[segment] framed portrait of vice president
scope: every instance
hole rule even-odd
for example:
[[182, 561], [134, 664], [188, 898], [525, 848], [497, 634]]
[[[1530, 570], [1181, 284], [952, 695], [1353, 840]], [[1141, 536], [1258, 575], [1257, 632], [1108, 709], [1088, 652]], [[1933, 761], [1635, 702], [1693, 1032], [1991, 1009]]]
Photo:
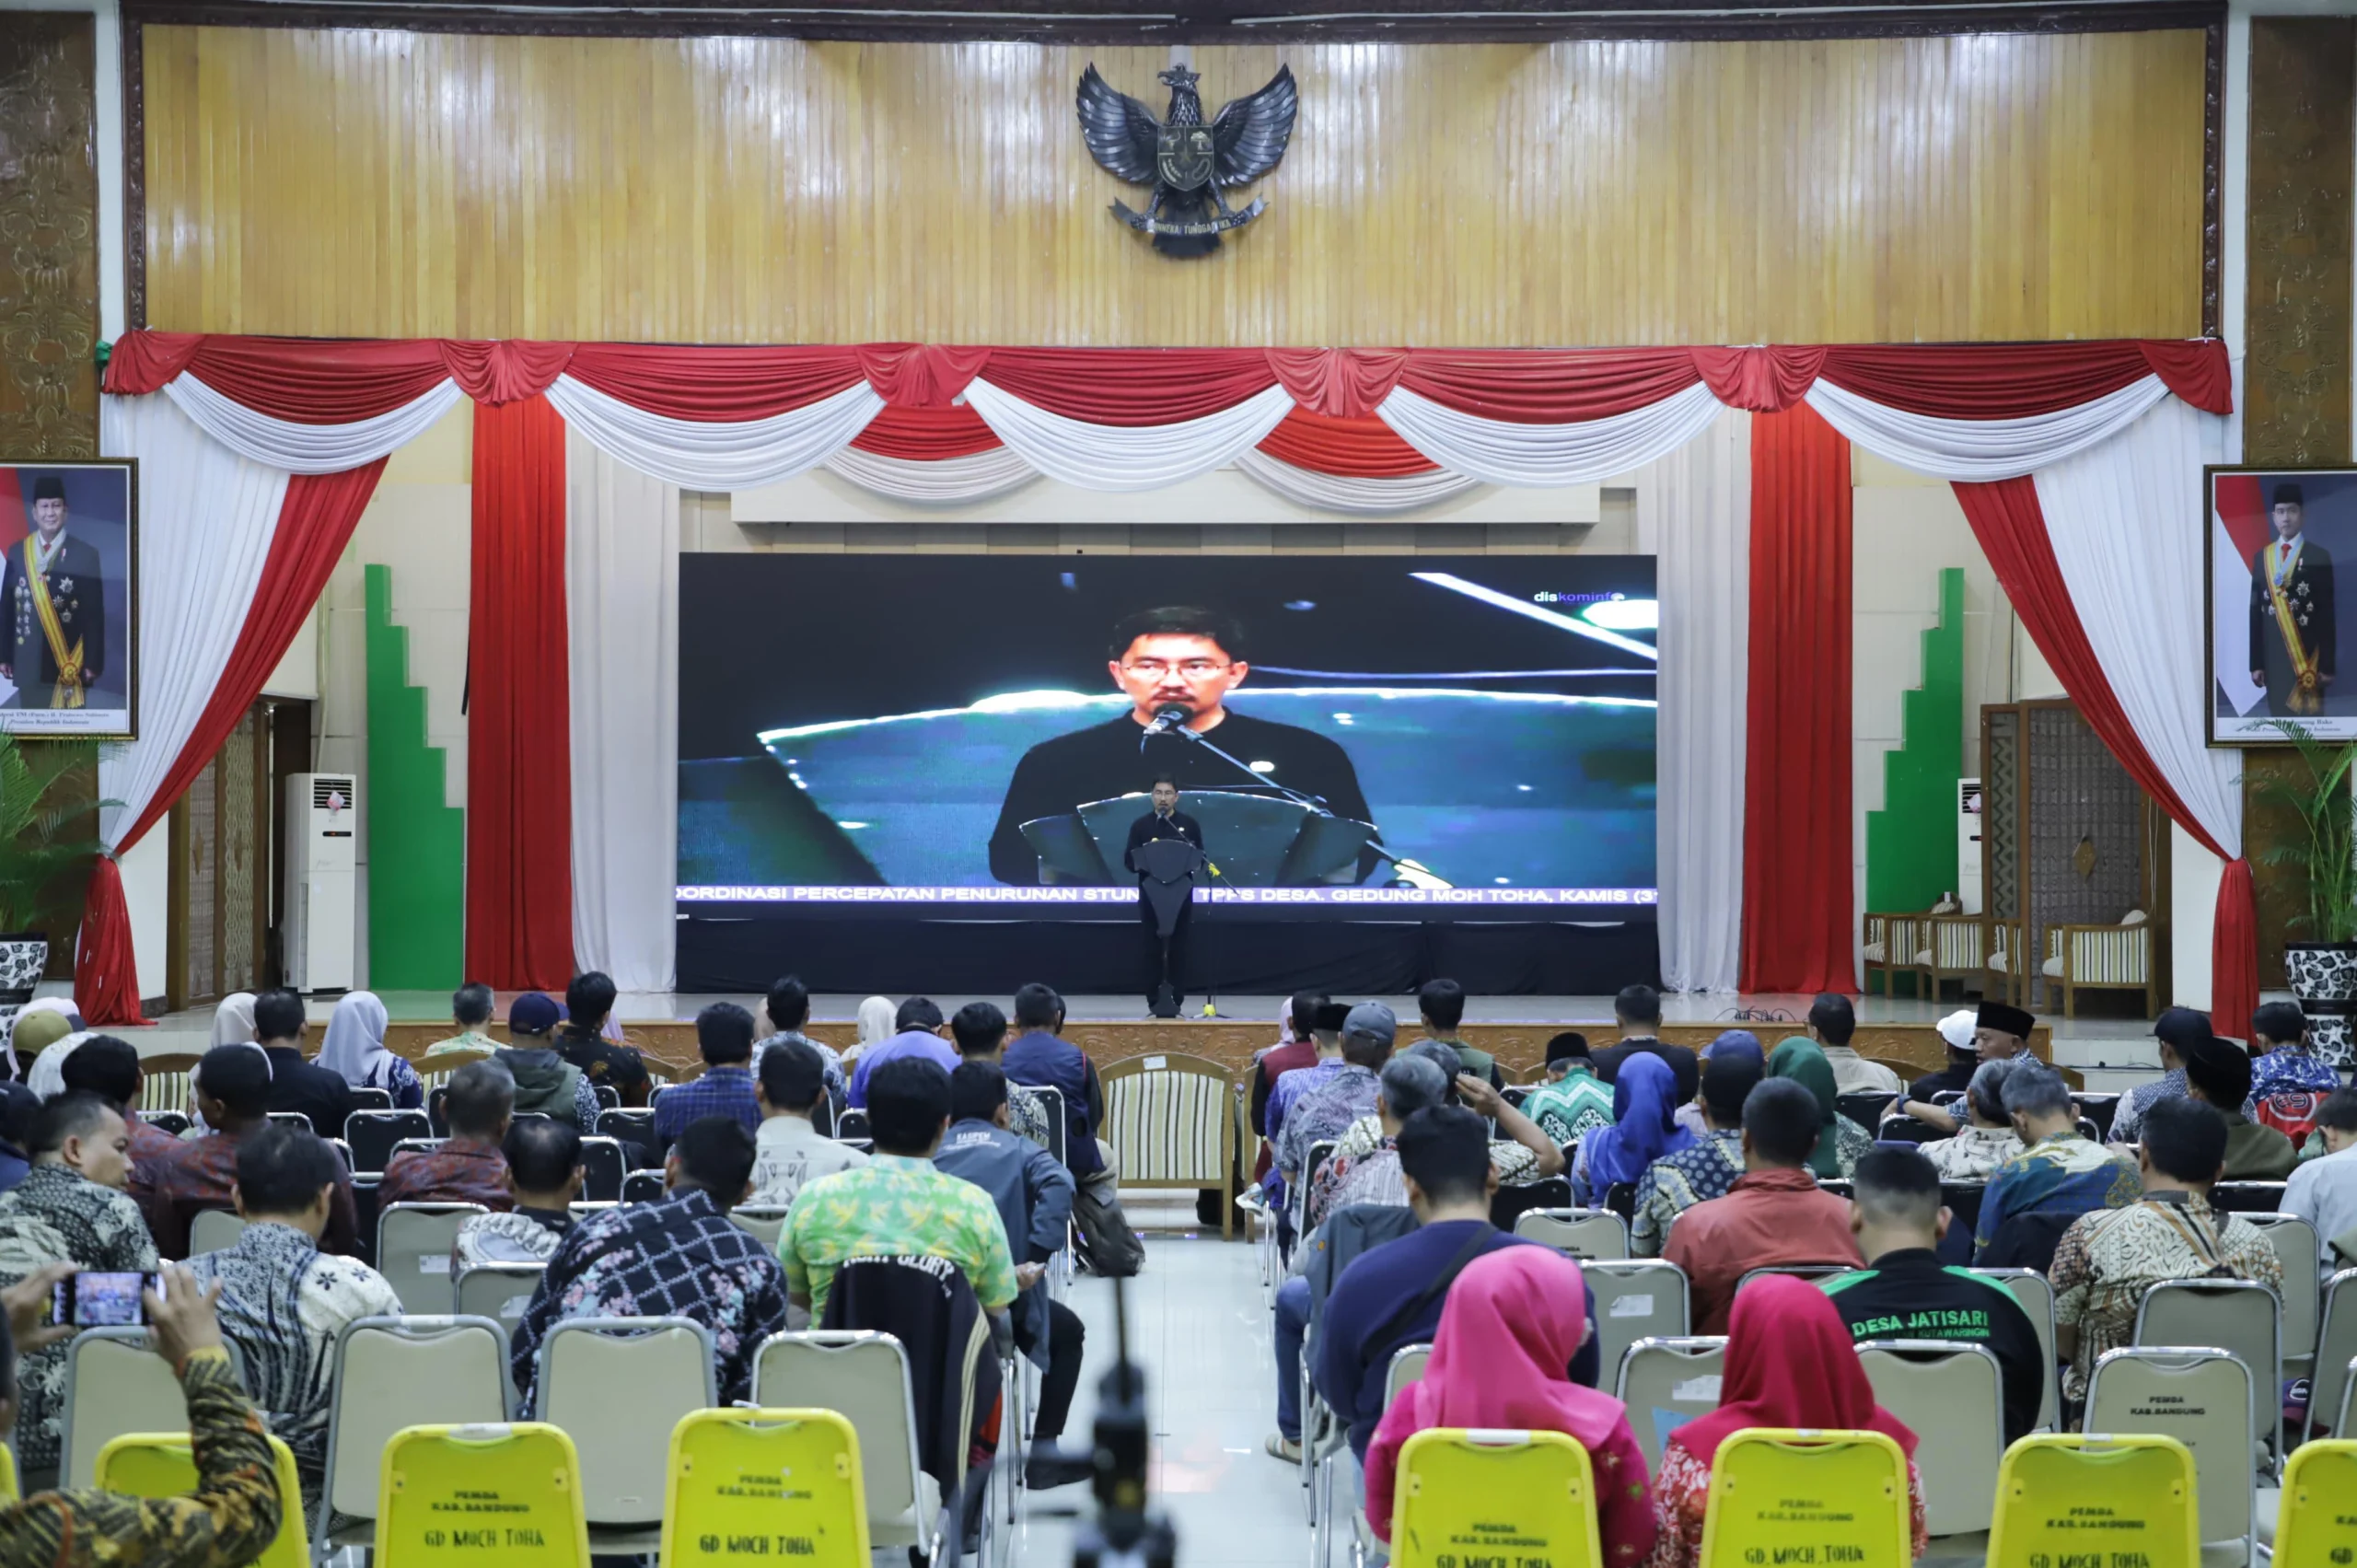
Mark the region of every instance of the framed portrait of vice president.
[[19, 738], [128, 740], [136, 738], [137, 642], [136, 473], [133, 459], [0, 460], [0, 724]]

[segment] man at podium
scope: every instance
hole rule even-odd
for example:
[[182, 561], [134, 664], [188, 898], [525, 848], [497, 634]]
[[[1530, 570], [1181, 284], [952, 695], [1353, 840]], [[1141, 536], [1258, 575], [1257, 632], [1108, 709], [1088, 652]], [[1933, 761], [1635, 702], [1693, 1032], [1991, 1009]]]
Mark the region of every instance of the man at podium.
[[1340, 818], [1373, 820], [1348, 754], [1329, 738], [1298, 726], [1260, 719], [1229, 709], [1224, 701], [1248, 675], [1241, 629], [1232, 617], [1196, 606], [1147, 609], [1117, 625], [1109, 645], [1109, 674], [1132, 706], [1112, 720], [1039, 743], [1024, 754], [1010, 782], [989, 848], [991, 873], [1000, 882], [1032, 886], [1039, 881], [1038, 854], [1020, 830], [1022, 823], [1128, 793], [1142, 770], [1171, 779], [1176, 788], [1252, 792], [1253, 783], [1241, 770], [1174, 733], [1181, 728], [1202, 736], [1244, 762], [1253, 775], [1318, 798]]
[[[1206, 847], [1200, 823], [1177, 810], [1179, 793], [1175, 780], [1167, 773], [1155, 777], [1149, 792], [1153, 808], [1134, 820], [1129, 831], [1123, 865], [1139, 877], [1139, 914], [1146, 937], [1149, 977], [1159, 974], [1162, 951], [1156, 914], [1145, 893], [1147, 873], [1137, 862], [1137, 852], [1145, 844], [1163, 839], [1180, 839], [1203, 851]], [[1192, 900], [1180, 903], [1169, 942], [1169, 973], [1178, 1003], [1183, 1003], [1183, 977], [1186, 972], [1185, 956], [1192, 906]], [[1150, 978], [1146, 992], [1150, 1005], [1155, 1000], [1155, 981]]]

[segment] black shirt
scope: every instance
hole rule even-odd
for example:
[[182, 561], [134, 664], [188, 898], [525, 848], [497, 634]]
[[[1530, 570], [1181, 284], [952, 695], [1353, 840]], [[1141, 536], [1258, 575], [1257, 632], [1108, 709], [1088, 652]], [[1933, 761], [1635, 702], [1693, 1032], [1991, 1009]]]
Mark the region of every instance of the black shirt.
[[1994, 1354], [2001, 1371], [2005, 1443], [2012, 1444], [2036, 1425], [2045, 1386], [2044, 1355], [2028, 1316], [2003, 1284], [1966, 1269], [1944, 1266], [1931, 1249], [1911, 1249], [1882, 1254], [1870, 1268], [1828, 1279], [1821, 1286], [1850, 1326], [1855, 1342], [1875, 1340], [1954, 1341], [1983, 1345]]
[[[1025, 821], [1071, 812], [1083, 805], [1132, 793], [1158, 775], [1168, 774], [1181, 790], [1257, 792], [1244, 770], [1171, 733], [1146, 737], [1131, 714], [1124, 714], [1109, 722], [1039, 743], [1024, 754], [1010, 782], [990, 844], [991, 874], [1001, 882], [1032, 886], [1039, 882], [1037, 854], [1019, 830]], [[1373, 820], [1348, 754], [1332, 739], [1297, 726], [1255, 718], [1229, 707], [1221, 723], [1202, 735], [1246, 764], [1270, 763], [1260, 777], [1323, 800], [1329, 809], [1345, 819]]]
[[1980, 1064], [1977, 1056], [1968, 1056], [1958, 1060], [1952, 1055], [1949, 1063], [1940, 1071], [1920, 1077], [1909, 1086], [1907, 1098], [1929, 1104], [1936, 1094], [1965, 1092], [1972, 1076]]
[[580, 1069], [593, 1083], [612, 1086], [626, 1103], [644, 1103], [644, 1093], [650, 1081], [641, 1054], [633, 1049], [614, 1045], [595, 1033], [567, 1022], [559, 1025], [552, 1041], [563, 1060]]
[[1614, 1084], [1620, 1063], [1631, 1055], [1642, 1051], [1660, 1058], [1673, 1070], [1678, 1105], [1691, 1103], [1699, 1094], [1701, 1067], [1698, 1054], [1689, 1047], [1666, 1043], [1654, 1037], [1634, 1037], [1591, 1054], [1591, 1062], [1597, 1078], [1607, 1085]]
[[1174, 810], [1167, 819], [1149, 810], [1133, 822], [1129, 832], [1124, 856], [1124, 866], [1137, 873], [1142, 883], [1146, 876], [1134, 863], [1134, 853], [1146, 843], [1167, 838], [1181, 838], [1202, 851], [1205, 846], [1200, 824], [1192, 818]]
[[315, 1132], [322, 1138], [343, 1138], [348, 1116], [354, 1108], [351, 1088], [341, 1074], [306, 1061], [298, 1050], [288, 1047], [265, 1047], [273, 1074], [267, 1106], [269, 1111], [302, 1113], [309, 1119]]

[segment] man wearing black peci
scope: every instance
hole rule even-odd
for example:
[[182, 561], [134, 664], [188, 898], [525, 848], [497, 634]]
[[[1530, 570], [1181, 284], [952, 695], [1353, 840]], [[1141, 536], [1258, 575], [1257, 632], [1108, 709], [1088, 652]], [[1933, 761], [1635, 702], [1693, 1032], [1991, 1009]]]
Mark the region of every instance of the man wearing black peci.
[[[1147, 935], [1148, 960], [1146, 994], [1150, 1006], [1154, 1004], [1161, 969], [1162, 954], [1158, 918], [1145, 892], [1148, 877], [1137, 854], [1147, 843], [1166, 839], [1180, 839], [1201, 851], [1205, 848], [1202, 828], [1195, 819], [1178, 811], [1178, 789], [1170, 774], [1156, 776], [1150, 792], [1152, 809], [1139, 817], [1130, 828], [1124, 856], [1124, 867], [1137, 874], [1140, 889], [1139, 915]], [[1169, 976], [1176, 1002], [1183, 1003], [1186, 945], [1192, 908], [1191, 899], [1180, 903], [1169, 942]]]
[[[1116, 719], [1034, 745], [1015, 769], [990, 845], [991, 875], [1004, 884], [1037, 885], [1039, 857], [1021, 831], [1022, 823], [1126, 794], [1142, 772], [1168, 775], [1179, 789], [1255, 792], [1254, 777], [1318, 798], [1339, 817], [1370, 822], [1372, 816], [1347, 753], [1332, 740], [1307, 729], [1249, 716], [1225, 706], [1225, 700], [1249, 674], [1240, 628], [1231, 617], [1210, 610], [1181, 606], [1144, 610], [1118, 624], [1109, 644], [1109, 673], [1132, 706]], [[1202, 737], [1244, 763], [1242, 769], [1174, 732], [1179, 728]]]

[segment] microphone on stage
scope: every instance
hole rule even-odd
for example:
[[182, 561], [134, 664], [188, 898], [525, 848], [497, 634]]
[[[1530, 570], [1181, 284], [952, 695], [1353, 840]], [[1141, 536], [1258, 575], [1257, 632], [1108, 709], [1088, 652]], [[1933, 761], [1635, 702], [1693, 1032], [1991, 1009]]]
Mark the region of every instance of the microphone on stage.
[[1151, 722], [1144, 727], [1142, 738], [1142, 749], [1145, 738], [1170, 732], [1183, 726], [1190, 716], [1190, 711], [1182, 705], [1173, 703], [1161, 708]]

